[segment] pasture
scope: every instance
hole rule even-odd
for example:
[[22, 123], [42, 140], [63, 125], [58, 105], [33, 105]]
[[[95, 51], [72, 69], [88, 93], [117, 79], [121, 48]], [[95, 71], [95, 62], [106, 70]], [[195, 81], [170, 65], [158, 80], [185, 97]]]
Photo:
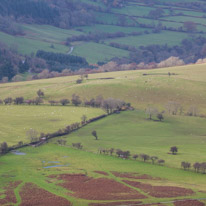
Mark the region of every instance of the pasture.
[[[70, 146], [76, 142], [82, 143], [84, 149], [91, 152], [98, 153], [100, 148], [104, 149], [108, 149], [112, 148], [119, 149], [126, 151], [130, 151], [132, 155], [137, 154], [147, 154], [150, 156], [156, 156], [166, 161], [166, 166], [180, 168], [181, 162], [185, 161], [193, 163], [200, 161], [206, 161], [206, 154], [205, 150], [206, 144], [206, 134], [205, 129], [206, 119], [197, 117], [179, 116], [165, 115], [165, 120], [162, 122], [158, 121], [155, 115], [153, 116], [153, 120], [148, 120], [148, 115], [141, 111], [129, 111], [114, 115], [98, 121], [87, 126], [78, 131], [75, 132], [68, 136], [67, 141], [67, 145]], [[178, 155], [169, 155], [171, 146], [177, 146], [179, 150]], [[99, 140], [94, 142], [94, 138], [91, 134], [93, 130], [96, 130], [98, 135]]]
[[31, 106], [9, 105], [7, 106], [0, 106], [0, 111], [2, 120], [0, 124], [0, 142], [7, 142], [9, 146], [16, 144], [20, 141], [22, 141], [25, 143], [29, 143], [30, 141], [29, 137], [25, 134], [31, 129], [33, 129], [38, 132], [38, 134], [58, 131], [60, 129], [64, 128], [72, 123], [81, 122], [81, 117], [85, 114], [88, 118], [92, 118], [100, 115], [104, 113], [102, 109], [95, 109], [79, 107], [65, 106], [66, 107], [60, 106], [50, 106], [46, 105], [40, 106]]

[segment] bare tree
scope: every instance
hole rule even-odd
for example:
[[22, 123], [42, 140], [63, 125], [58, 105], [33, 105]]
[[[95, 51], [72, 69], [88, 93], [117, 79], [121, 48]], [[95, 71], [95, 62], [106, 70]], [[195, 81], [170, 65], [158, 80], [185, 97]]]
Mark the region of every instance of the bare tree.
[[150, 156], [146, 154], [140, 154], [140, 158], [145, 162], [150, 159]]
[[201, 167], [201, 164], [198, 162], [197, 162], [193, 164], [193, 168], [194, 168], [196, 172], [199, 172]]
[[72, 146], [78, 149], [82, 149], [83, 147], [81, 143], [72, 143]]
[[165, 160], [161, 159], [159, 159], [158, 161], [158, 165], [159, 164], [161, 165], [165, 163]]
[[5, 99], [4, 100], [5, 105], [12, 104], [13, 100], [11, 97], [9, 97]]
[[157, 116], [157, 118], [160, 120], [158, 121], [162, 121], [164, 118], [164, 117], [162, 113], [158, 113]]
[[149, 114], [149, 119], [152, 120], [152, 116], [157, 114], [158, 112], [159, 111], [155, 108], [150, 106], [148, 108], [147, 106], [146, 113], [148, 116]]
[[91, 132], [93, 133], [92, 134], [95, 138], [95, 140], [98, 140], [97, 132], [95, 130]]
[[35, 97], [37, 98], [33, 100], [34, 104], [37, 105], [41, 105], [39, 104], [43, 103], [43, 99], [40, 97]]
[[49, 102], [51, 105], [52, 106], [56, 105], [60, 102], [54, 100], [50, 100]]
[[39, 89], [37, 92], [38, 97], [44, 97], [44, 92], [43, 91]]
[[188, 110], [187, 114], [190, 116], [197, 116], [199, 111], [198, 110], [197, 106], [190, 106], [190, 108]]
[[83, 101], [81, 101], [79, 96], [75, 94], [73, 94], [72, 97], [72, 104], [76, 106], [80, 105], [82, 102]]
[[85, 124], [87, 120], [87, 116], [85, 115], [84, 114], [81, 118], [83, 124]]
[[180, 104], [177, 102], [173, 101], [169, 101], [166, 106], [166, 108], [170, 114], [175, 115], [177, 115], [178, 111], [181, 113], [182, 112], [182, 108]]
[[22, 97], [18, 97], [14, 99], [14, 104], [18, 104], [17, 105], [25, 103], [24, 102], [24, 98]]
[[71, 102], [67, 99], [63, 99], [61, 101], [60, 99], [60, 103], [63, 105], [61, 106], [64, 106], [70, 103]]
[[6, 154], [8, 150], [8, 146], [6, 142], [2, 142], [4, 143], [0, 144], [0, 154]]
[[135, 161], [138, 157], [138, 155], [136, 154], [135, 155], [134, 153], [133, 158]]
[[174, 146], [170, 148], [170, 150], [174, 156], [178, 151], [178, 148], [175, 146]]
[[31, 143], [36, 141], [39, 139], [37, 138], [38, 132], [36, 130], [31, 128], [32, 129], [29, 129], [26, 133], [26, 134], [29, 139]]
[[187, 162], [183, 162], [182, 161], [181, 166], [184, 170], [188, 170], [191, 166], [191, 163]]
[[152, 164], [154, 164], [158, 159], [158, 157], [157, 156], [153, 156], [149, 158], [152, 160]]

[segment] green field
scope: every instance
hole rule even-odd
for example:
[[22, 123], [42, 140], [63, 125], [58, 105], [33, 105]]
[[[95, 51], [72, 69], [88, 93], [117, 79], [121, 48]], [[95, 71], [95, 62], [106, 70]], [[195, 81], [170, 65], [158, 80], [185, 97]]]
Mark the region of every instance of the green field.
[[[131, 112], [125, 112], [120, 115], [114, 115], [99, 121], [84, 128], [68, 136], [68, 146], [71, 146], [75, 142], [81, 142], [83, 145], [85, 150], [97, 153], [99, 148], [103, 148], [108, 149], [113, 148], [125, 150], [129, 150], [133, 154], [140, 154], [144, 153], [153, 156], [157, 156], [161, 159], [165, 159], [167, 167], [180, 167], [182, 161], [186, 161], [194, 163], [200, 161], [198, 160], [206, 161], [206, 153], [205, 149], [206, 145], [206, 135], [205, 130], [206, 118], [191, 117], [173, 116], [166, 115], [164, 122], [154, 121], [148, 121], [148, 115], [141, 111], [133, 111]], [[169, 154], [170, 146], [174, 146], [175, 144], [179, 149], [179, 154], [174, 156]], [[98, 131], [99, 141], [94, 141], [91, 132], [94, 130]]]
[[0, 106], [0, 110], [1, 116], [3, 120], [0, 124], [0, 142], [7, 142], [10, 146], [16, 144], [20, 141], [26, 143], [30, 142], [29, 138], [25, 133], [32, 128], [38, 132], [38, 134], [58, 131], [60, 129], [64, 128], [72, 123], [81, 122], [81, 116], [86, 115], [89, 119], [98, 116], [104, 113], [103, 110], [97, 109], [86, 108], [66, 106], [65, 107], [57, 106], [20, 106], [10, 105], [8, 106]]

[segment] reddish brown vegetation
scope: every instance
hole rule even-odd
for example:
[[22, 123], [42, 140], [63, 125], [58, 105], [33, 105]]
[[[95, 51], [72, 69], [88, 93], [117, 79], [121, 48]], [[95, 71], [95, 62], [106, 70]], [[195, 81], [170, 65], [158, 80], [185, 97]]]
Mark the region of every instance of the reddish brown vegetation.
[[113, 172], [111, 173], [117, 177], [125, 178], [136, 179], [144, 179], [155, 180], [159, 180], [162, 178], [153, 178], [152, 176], [146, 175], [147, 174], [136, 176], [139, 174], [137, 173], [125, 173]]
[[108, 173], [101, 171], [93, 171], [96, 173], [101, 174], [107, 176], [108, 176]]
[[[122, 184], [111, 179], [103, 178], [99, 178], [95, 179], [81, 174], [74, 174], [76, 175], [69, 174], [66, 174], [62, 175], [56, 176], [57, 179], [62, 180], [65, 182], [58, 184], [65, 188], [74, 192], [73, 196], [79, 198], [91, 200], [122, 200], [137, 199], [141, 199], [146, 198], [146, 197], [135, 190], [128, 187]], [[51, 178], [52, 178], [56, 177], [52, 175]]]
[[178, 201], [174, 203], [174, 206], [205, 206], [205, 204], [199, 201], [195, 200], [187, 200], [183, 201]]
[[125, 201], [123, 202], [116, 202], [102, 203], [92, 203], [88, 205], [91, 206], [116, 206], [125, 205], [123, 206], [127, 205], [132, 206], [137, 206], [135, 205], [142, 203], [139, 201]]
[[16, 197], [14, 191], [15, 188], [20, 184], [21, 184], [21, 181], [17, 181], [15, 182], [11, 182], [8, 186], [4, 188], [5, 190], [5, 192], [1, 193], [0, 194], [1, 195], [5, 195], [5, 198], [4, 199], [0, 199], [0, 205], [5, 205], [7, 204], [8, 206], [8, 203], [17, 203]]
[[147, 193], [149, 193], [150, 196], [157, 197], [157, 198], [172, 197], [185, 196], [194, 194], [194, 193], [191, 189], [187, 189], [178, 187], [166, 186], [153, 186], [149, 184], [144, 184], [139, 182], [124, 180], [124, 182], [132, 186], [140, 189]]
[[22, 188], [20, 192], [20, 197], [21, 195], [22, 203], [21, 202], [20, 206], [25, 206], [36, 205], [41, 206], [45, 205], [54, 206], [70, 206], [71, 204], [69, 201], [63, 198], [49, 192], [43, 189], [36, 186], [35, 184], [31, 183], [26, 183]]

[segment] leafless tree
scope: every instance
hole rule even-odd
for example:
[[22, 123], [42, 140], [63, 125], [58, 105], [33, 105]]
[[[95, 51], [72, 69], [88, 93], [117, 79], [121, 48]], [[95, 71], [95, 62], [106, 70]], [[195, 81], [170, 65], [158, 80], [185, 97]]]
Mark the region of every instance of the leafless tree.
[[134, 153], [133, 158], [135, 161], [138, 157], [138, 155], [136, 154], [135, 155]]
[[44, 92], [43, 91], [39, 89], [37, 92], [38, 97], [44, 97]]
[[63, 99], [61, 101], [60, 99], [60, 103], [63, 105], [61, 106], [64, 106], [70, 103], [71, 102], [67, 99]]
[[150, 156], [146, 154], [140, 154], [140, 158], [145, 162], [150, 159]]
[[26, 134], [29, 139], [31, 143], [36, 141], [39, 139], [37, 138], [38, 132], [36, 130], [31, 128], [32, 129], [29, 129], [26, 133]]
[[81, 118], [83, 124], [85, 124], [87, 120], [87, 116], [85, 115], [84, 114]]
[[93, 133], [92, 134], [95, 138], [95, 140], [98, 140], [97, 132], [95, 130], [91, 132]]
[[157, 114], [158, 112], [159, 111], [155, 108], [150, 106], [148, 108], [147, 106], [146, 113], [148, 116], [149, 114], [149, 119], [152, 120], [152, 116]]
[[149, 158], [152, 160], [152, 164], [154, 164], [158, 159], [158, 157], [157, 156], [153, 156]]

